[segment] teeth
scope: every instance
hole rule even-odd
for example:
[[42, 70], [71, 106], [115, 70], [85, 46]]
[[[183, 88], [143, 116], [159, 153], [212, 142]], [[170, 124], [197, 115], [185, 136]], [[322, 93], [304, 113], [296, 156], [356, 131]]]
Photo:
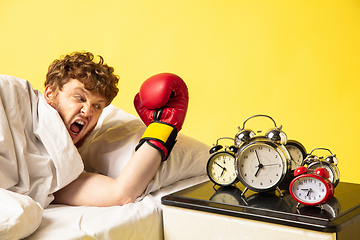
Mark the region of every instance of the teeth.
[[75, 122], [78, 126], [79, 124], [79, 132], [75, 132], [70, 129], [70, 132], [74, 135], [78, 135], [85, 124], [85, 122], [81, 120], [78, 120]]
[[85, 123], [85, 122], [81, 120], [77, 120], [76, 123], [82, 125], [86, 124]]

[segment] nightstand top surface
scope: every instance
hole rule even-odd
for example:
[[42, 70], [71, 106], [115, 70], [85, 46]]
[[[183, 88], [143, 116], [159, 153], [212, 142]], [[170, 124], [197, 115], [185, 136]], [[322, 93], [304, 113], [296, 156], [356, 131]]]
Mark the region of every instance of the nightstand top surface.
[[246, 188], [240, 183], [236, 183], [237, 187], [232, 186], [228, 187], [217, 187], [213, 188], [213, 183], [209, 181], [163, 197], [162, 204], [169, 206], [179, 207], [189, 209], [230, 216], [262, 221], [324, 232], [339, 232], [354, 225], [360, 224], [360, 184], [346, 183], [340, 182], [336, 188], [334, 197], [327, 203], [323, 205], [324, 211], [317, 207], [301, 206], [297, 208], [297, 202], [293, 199], [288, 191], [282, 191], [284, 197], [280, 197], [277, 192], [262, 193], [258, 193], [248, 190], [242, 199], [241, 192]]

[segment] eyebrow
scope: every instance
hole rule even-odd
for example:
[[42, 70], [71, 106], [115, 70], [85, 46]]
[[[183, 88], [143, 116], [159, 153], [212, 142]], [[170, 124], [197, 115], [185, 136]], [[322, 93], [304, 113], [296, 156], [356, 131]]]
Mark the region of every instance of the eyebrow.
[[[87, 91], [88, 92], [92, 93], [90, 92], [92, 91], [87, 90], [86, 92], [84, 88], [78, 86], [73, 89], [75, 90], [79, 90], [85, 94], [86, 95], [88, 95]], [[97, 100], [96, 102], [101, 103], [105, 103], [106, 105], [107, 101], [108, 100], [99, 99], [101, 100]]]

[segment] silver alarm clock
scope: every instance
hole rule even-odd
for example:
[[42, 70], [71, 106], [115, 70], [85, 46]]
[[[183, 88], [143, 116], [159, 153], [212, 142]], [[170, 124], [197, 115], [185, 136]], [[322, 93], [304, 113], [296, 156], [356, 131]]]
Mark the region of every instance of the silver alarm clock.
[[[287, 135], [282, 131], [282, 127], [277, 127], [276, 122], [269, 115], [253, 115], [245, 120], [242, 128], [239, 128], [239, 130], [235, 137], [236, 146], [239, 148], [236, 154], [236, 162], [235, 166], [238, 177], [241, 183], [246, 187], [242, 194], [243, 196], [247, 190], [250, 189], [256, 192], [266, 192], [276, 190], [282, 195], [279, 186], [291, 168], [291, 158], [288, 151], [284, 145], [287, 141]], [[254, 131], [244, 128], [247, 121], [256, 117], [265, 117], [270, 119], [274, 123], [275, 127], [264, 135], [257, 137]]]

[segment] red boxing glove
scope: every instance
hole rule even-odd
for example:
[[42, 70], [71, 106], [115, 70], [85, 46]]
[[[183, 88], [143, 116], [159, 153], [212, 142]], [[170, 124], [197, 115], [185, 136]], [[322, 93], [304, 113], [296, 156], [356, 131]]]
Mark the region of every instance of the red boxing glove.
[[181, 130], [186, 115], [188, 104], [188, 90], [184, 81], [177, 75], [169, 73], [160, 73], [149, 78], [141, 85], [140, 92], [135, 96], [134, 105], [141, 119], [148, 127], [145, 132], [135, 150], [137, 150], [145, 141], [161, 152], [163, 162], [167, 159], [172, 149], [176, 142], [177, 133]]

